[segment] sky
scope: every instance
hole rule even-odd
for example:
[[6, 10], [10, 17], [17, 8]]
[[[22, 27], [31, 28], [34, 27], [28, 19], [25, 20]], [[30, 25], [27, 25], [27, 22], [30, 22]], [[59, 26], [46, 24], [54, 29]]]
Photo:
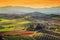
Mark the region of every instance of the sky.
[[27, 7], [40, 8], [46, 8], [49, 7], [47, 8], [58, 6], [60, 6], [60, 0], [0, 0], [0, 7], [7, 6], [23, 6]]

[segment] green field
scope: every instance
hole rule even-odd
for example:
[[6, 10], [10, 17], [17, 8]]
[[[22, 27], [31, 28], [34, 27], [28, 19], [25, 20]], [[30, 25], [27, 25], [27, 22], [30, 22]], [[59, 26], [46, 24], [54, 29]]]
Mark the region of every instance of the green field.
[[[4, 37], [4, 40], [60, 40], [60, 35], [59, 37], [60, 33], [60, 26], [59, 28], [60, 25], [48, 25], [45, 23], [43, 23], [39, 22], [41, 23], [29, 21], [22, 18], [23, 19], [14, 19], [10, 20], [6, 19], [0, 19], [0, 32], [7, 32], [16, 31], [17, 32], [18, 31], [19, 32], [23, 30], [29, 32], [30, 31], [34, 31], [35, 32], [36, 30], [36, 34], [35, 34], [31, 36], [22, 36], [17, 34], [15, 35], [4, 35], [3, 39]], [[41, 28], [41, 31], [39, 31], [36, 29], [34, 29], [38, 27], [36, 26], [40, 26], [37, 24], [41, 24], [39, 25], [43, 28], [49, 29], [46, 31], [47, 30], [42, 30]], [[49, 31], [48, 30], [51, 30], [49, 34]], [[32, 26], [33, 26], [33, 27], [32, 28]], [[52, 27], [53, 27], [53, 28], [52, 29]], [[51, 32], [52, 31], [54, 32]]]

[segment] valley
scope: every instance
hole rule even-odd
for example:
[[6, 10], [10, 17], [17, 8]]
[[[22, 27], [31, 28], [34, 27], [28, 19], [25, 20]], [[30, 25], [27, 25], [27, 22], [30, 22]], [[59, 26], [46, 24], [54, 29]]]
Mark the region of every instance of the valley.
[[14, 40], [12, 39], [17, 40], [40, 40], [38, 39], [45, 40], [60, 40], [60, 15], [52, 14], [45, 14], [38, 12], [31, 12], [33, 13], [29, 13], [22, 15], [24, 14], [0, 14], [0, 35], [4, 35], [3, 36], [2, 38], [6, 40]]

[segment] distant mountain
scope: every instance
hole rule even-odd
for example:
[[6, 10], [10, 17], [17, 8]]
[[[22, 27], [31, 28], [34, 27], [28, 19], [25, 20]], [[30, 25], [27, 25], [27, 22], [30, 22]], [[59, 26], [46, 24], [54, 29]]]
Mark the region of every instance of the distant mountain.
[[[36, 20], [34, 21], [39, 20], [39, 21], [42, 20], [52, 20], [52, 18], [60, 18], [60, 15], [54, 14], [46, 14], [39, 12], [32, 12], [30, 13], [18, 14], [0, 14], [0, 18], [13, 19], [18, 19], [16, 18], [20, 19], [18, 18], [23, 18], [27, 20], [32, 20], [30, 21], [34, 20], [32, 21]], [[25, 18], [25, 17], [29, 17], [30, 18]]]
[[24, 18], [26, 16], [37, 17], [45, 16], [46, 14], [38, 12], [30, 12], [32, 13], [28, 13], [20, 14], [0, 14], [0, 18], [18, 18], [23, 17]]
[[40, 16], [45, 16], [46, 14], [38, 12], [30, 12], [32, 13], [27, 13], [26, 16], [37, 16], [42, 17]]
[[22, 14], [32, 12], [34, 12], [35, 9], [29, 7], [25, 7], [19, 6], [21, 7], [17, 6], [7, 6], [5, 7], [0, 7], [0, 13], [7, 14]]
[[37, 11], [40, 12], [48, 14], [56, 14], [60, 15], [60, 6], [57, 6], [57, 7], [45, 8], [38, 8]]
[[30, 16], [32, 17], [28, 19], [32, 19], [32, 18], [36, 20], [51, 20], [55, 18], [60, 18], [60, 15], [56, 14], [46, 14], [39, 12], [30, 12], [32, 13], [28, 13], [24, 16]]
[[22, 14], [34, 12], [39, 12], [47, 14], [59, 14], [60, 16], [60, 6], [58, 7], [45, 8], [33, 8], [20, 6], [7, 6], [5, 7], [0, 7], [0, 13], [7, 14], [5, 13], [10, 14]]

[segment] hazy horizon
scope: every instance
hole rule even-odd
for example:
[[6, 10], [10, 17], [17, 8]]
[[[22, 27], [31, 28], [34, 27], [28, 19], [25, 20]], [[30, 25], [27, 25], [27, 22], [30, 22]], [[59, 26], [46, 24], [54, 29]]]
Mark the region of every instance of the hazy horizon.
[[0, 13], [10, 13], [14, 14], [12, 13], [16, 14], [14, 13], [21, 14], [33, 12], [39, 12], [47, 14], [60, 14], [60, 6], [53, 7], [49, 8], [34, 8], [22, 6], [3, 6], [5, 7], [0, 7]]

